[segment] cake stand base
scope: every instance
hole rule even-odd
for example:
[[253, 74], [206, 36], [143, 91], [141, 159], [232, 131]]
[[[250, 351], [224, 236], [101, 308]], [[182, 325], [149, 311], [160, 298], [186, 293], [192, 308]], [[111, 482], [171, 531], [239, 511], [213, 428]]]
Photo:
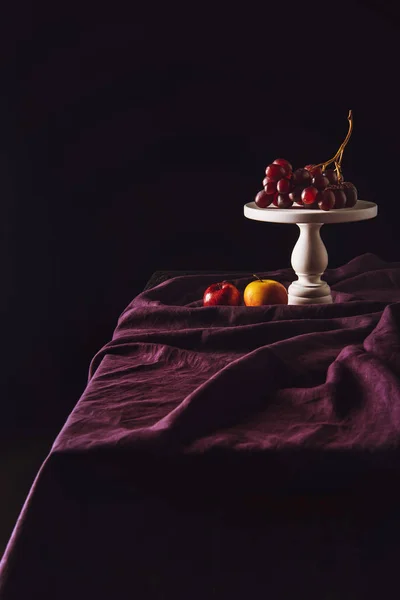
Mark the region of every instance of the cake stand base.
[[[327, 304], [332, 303], [332, 298], [329, 287], [326, 282], [322, 282], [322, 284], [325, 284], [326, 290], [321, 290], [322, 286], [318, 288], [314, 289], [310, 287], [308, 288], [304, 286], [298, 285], [297, 286], [297, 282], [293, 282], [289, 288], [288, 293], [288, 304], [293, 305], [316, 304]], [[314, 295], [316, 289], [320, 292], [324, 291], [329, 293], [322, 295]]]

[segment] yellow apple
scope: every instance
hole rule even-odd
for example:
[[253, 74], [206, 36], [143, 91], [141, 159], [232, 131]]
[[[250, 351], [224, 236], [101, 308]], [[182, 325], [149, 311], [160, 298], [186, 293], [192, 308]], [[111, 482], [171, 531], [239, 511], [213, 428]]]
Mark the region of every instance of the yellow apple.
[[286, 288], [280, 283], [274, 280], [267, 279], [263, 280], [258, 278], [250, 283], [245, 287], [243, 298], [246, 306], [257, 306], [275, 304], [288, 304], [288, 296]]

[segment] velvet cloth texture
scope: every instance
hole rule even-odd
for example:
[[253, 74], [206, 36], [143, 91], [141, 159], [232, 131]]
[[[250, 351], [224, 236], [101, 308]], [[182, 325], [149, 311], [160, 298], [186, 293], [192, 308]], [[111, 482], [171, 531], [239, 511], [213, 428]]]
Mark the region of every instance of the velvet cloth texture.
[[[329, 305], [244, 307], [202, 307], [201, 296], [208, 285], [225, 277], [213, 274], [176, 277], [138, 295], [122, 313], [111, 341], [93, 358], [87, 388], [58, 436], [33, 485], [2, 560], [0, 572], [0, 599], [141, 598], [259, 598], [373, 598], [386, 596], [396, 587], [400, 544], [399, 499], [400, 452], [400, 263], [387, 263], [368, 253], [324, 274], [335, 302]], [[292, 269], [259, 274], [289, 284], [293, 278]], [[232, 280], [242, 291], [253, 276], [241, 276]]]

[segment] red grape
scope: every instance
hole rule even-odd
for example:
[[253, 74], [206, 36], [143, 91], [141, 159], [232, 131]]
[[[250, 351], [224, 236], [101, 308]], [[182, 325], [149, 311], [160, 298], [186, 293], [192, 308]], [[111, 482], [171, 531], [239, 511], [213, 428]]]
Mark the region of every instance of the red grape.
[[318, 191], [315, 187], [311, 186], [309, 186], [304, 189], [301, 195], [301, 198], [304, 204], [307, 205], [313, 204], [315, 202]]
[[336, 184], [338, 180], [335, 170], [331, 169], [328, 169], [324, 171], [323, 175], [329, 180], [330, 184]]
[[264, 187], [265, 192], [269, 195], [270, 194], [272, 194], [276, 193], [277, 189], [277, 183], [273, 181], [269, 181]]
[[269, 181], [267, 177], [266, 176], [263, 180], [263, 187], [265, 188], [267, 184]]
[[328, 178], [327, 178], [321, 174], [313, 177], [312, 181], [312, 185], [318, 189], [318, 190], [322, 190], [326, 188], [329, 184], [329, 182]]
[[301, 198], [301, 194], [304, 188], [303, 187], [297, 186], [289, 193], [289, 198], [292, 202], [296, 202], [298, 204], [303, 205], [303, 202]]
[[277, 164], [284, 167], [289, 169], [291, 171], [293, 170], [292, 165], [285, 159], [279, 158], [275, 160], [274, 159], [273, 164]]
[[273, 201], [271, 202], [275, 205], [274, 206], [278, 207], [278, 198], [279, 194], [277, 192], [273, 197]]
[[346, 207], [347, 199], [346, 200], [346, 195], [344, 191], [340, 189], [334, 191], [335, 199], [335, 209], [341, 209]]
[[334, 194], [335, 198], [335, 209], [341, 209], [345, 207], [346, 205], [346, 196], [344, 191], [341, 187], [340, 185], [330, 185], [327, 189], [327, 190], [331, 190]]
[[277, 207], [286, 209], [291, 207], [293, 203], [290, 199], [288, 194], [279, 194], [277, 197]]
[[285, 177], [287, 173], [287, 170], [283, 167], [279, 165], [275, 164], [270, 164], [266, 169], [266, 174], [269, 180], [272, 181], [277, 181]]
[[268, 195], [265, 191], [266, 190], [262, 190], [256, 195], [255, 200], [256, 205], [260, 208], [265, 208], [271, 204], [273, 197], [272, 195]]
[[310, 172], [311, 177], [315, 177], [319, 175], [322, 175], [322, 171], [321, 167], [313, 165], [307, 165], [305, 168], [306, 170]]
[[277, 186], [277, 191], [282, 194], [286, 194], [290, 192], [292, 188], [292, 182], [288, 179], [285, 178], [278, 181]]
[[293, 183], [296, 185], [302, 184], [305, 185], [309, 185], [311, 182], [311, 175], [309, 171], [301, 168], [296, 170], [293, 174]]
[[333, 209], [335, 205], [335, 196], [333, 191], [325, 189], [325, 190], [319, 193], [318, 201], [318, 205], [321, 210], [327, 211]]
[[346, 208], [352, 207], [356, 205], [358, 195], [356, 187], [350, 182], [344, 182], [341, 184], [346, 196]]
[[283, 159], [279, 158], [275, 160], [273, 164], [277, 164], [281, 166], [285, 169], [285, 176], [286, 178], [290, 178], [293, 170], [292, 165], [285, 159]]

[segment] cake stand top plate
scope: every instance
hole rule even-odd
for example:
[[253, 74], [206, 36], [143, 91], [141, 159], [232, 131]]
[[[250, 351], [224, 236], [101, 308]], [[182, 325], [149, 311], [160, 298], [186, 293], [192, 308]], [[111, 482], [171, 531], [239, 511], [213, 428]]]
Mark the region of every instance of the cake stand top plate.
[[359, 199], [354, 207], [327, 211], [316, 209], [293, 208], [285, 209], [279, 209], [275, 207], [260, 208], [253, 202], [247, 203], [244, 207], [244, 214], [247, 218], [260, 221], [280, 223], [291, 223], [295, 224], [302, 223], [339, 223], [360, 221], [373, 218], [377, 215], [378, 209], [376, 203], [360, 200]]

